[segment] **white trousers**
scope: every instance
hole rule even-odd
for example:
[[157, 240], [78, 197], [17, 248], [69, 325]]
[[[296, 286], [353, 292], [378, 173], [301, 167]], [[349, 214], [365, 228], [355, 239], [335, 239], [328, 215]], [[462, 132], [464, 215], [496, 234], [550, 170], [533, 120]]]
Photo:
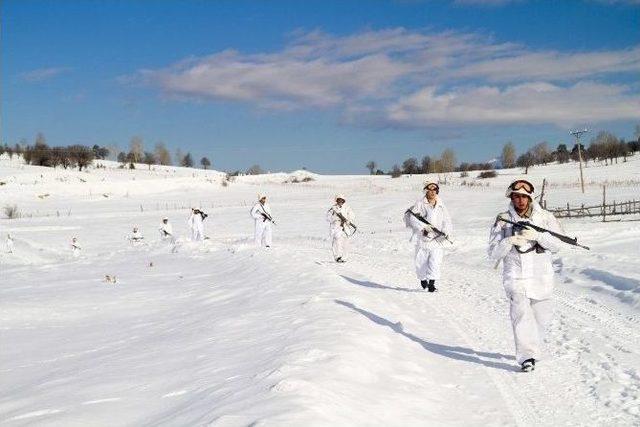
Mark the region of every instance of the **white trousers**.
[[415, 267], [418, 280], [439, 280], [441, 276], [441, 267], [444, 256], [444, 250], [440, 247], [429, 248], [429, 249], [417, 246], [415, 256]]
[[264, 221], [261, 219], [256, 219], [255, 222], [254, 237], [254, 241], [257, 246], [265, 245], [266, 246], [271, 246], [272, 242], [272, 223], [269, 221]]
[[538, 300], [528, 298], [524, 293], [512, 293], [508, 295], [510, 300], [510, 314], [514, 336], [516, 352], [516, 360], [520, 364], [525, 360], [532, 358], [536, 359], [540, 359], [542, 351], [542, 345], [545, 335], [547, 327], [551, 319], [553, 310], [552, 302], [550, 299]]
[[204, 231], [202, 226], [196, 226], [191, 228], [191, 237], [192, 241], [200, 241], [204, 240]]
[[332, 232], [332, 250], [334, 259], [340, 258], [344, 258], [347, 248], [347, 243], [348, 237], [341, 231], [337, 232]]

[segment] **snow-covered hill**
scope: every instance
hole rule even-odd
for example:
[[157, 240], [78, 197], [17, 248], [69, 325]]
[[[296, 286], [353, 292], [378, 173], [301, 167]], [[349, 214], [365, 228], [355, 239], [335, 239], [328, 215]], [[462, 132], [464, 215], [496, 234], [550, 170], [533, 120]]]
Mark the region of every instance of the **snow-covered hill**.
[[[533, 374], [521, 374], [516, 367], [507, 306], [499, 273], [485, 257], [488, 231], [497, 212], [506, 207], [505, 186], [521, 174], [521, 170], [502, 170], [495, 179], [460, 178], [458, 173], [442, 176], [441, 194], [453, 216], [455, 245], [445, 258], [445, 277], [436, 295], [419, 290], [413, 271], [411, 246], [401, 213], [420, 196], [422, 181], [439, 177], [323, 176], [304, 171], [237, 178], [224, 186], [224, 173], [177, 168], [123, 170], [110, 163], [82, 172], [25, 166], [2, 157], [0, 161], [1, 205], [17, 205], [24, 217], [0, 220], [0, 421], [8, 425], [370, 425], [391, 426], [438, 425], [640, 425], [640, 222], [601, 222], [597, 219], [562, 220], [564, 231], [592, 248], [590, 252], [567, 247], [556, 261], [555, 313], [548, 342], [548, 356]], [[585, 170], [587, 194], [580, 194], [576, 164], [533, 167], [528, 176], [538, 187], [546, 177], [548, 206], [599, 202], [606, 182], [608, 200], [640, 199], [640, 157], [613, 167], [589, 165]], [[332, 263], [324, 215], [335, 192], [345, 193], [357, 216], [359, 231], [352, 240], [348, 264]], [[268, 250], [252, 247], [250, 209], [259, 191], [267, 194], [276, 219], [274, 246]], [[211, 216], [204, 222], [209, 239], [200, 245], [187, 240], [186, 220], [190, 206], [199, 206]], [[176, 252], [159, 240], [157, 228], [166, 214], [179, 238]], [[131, 246], [124, 237], [137, 225], [146, 237], [146, 244]], [[73, 258], [69, 240], [75, 235], [83, 247], [81, 258]], [[5, 253], [6, 232], [16, 240], [13, 254]], [[106, 283], [104, 276], [117, 277], [117, 284]]]

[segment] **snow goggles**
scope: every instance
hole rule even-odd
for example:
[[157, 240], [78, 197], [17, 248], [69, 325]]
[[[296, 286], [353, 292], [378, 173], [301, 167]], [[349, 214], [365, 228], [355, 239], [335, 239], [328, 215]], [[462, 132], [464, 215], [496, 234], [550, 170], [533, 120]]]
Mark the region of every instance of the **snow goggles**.
[[533, 193], [534, 189], [533, 185], [529, 182], [525, 180], [519, 180], [512, 183], [509, 188], [512, 190], [518, 190], [523, 189], [527, 192], [529, 193]]
[[522, 194], [530, 197], [534, 192], [534, 187], [529, 181], [523, 180], [518, 180], [510, 184], [508, 188], [506, 193], [506, 197], [510, 197], [512, 193]]
[[427, 190], [436, 191], [436, 194], [440, 193], [439, 192], [439, 187], [437, 184], [433, 183], [429, 183], [422, 189]]

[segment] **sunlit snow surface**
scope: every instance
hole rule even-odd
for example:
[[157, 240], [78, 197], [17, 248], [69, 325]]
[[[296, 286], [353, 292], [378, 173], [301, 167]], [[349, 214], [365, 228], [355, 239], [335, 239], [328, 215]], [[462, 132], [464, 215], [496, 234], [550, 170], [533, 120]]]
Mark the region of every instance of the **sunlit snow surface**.
[[[8, 425], [132, 425], [307, 426], [366, 425], [389, 426], [443, 425], [640, 425], [640, 222], [600, 222], [599, 218], [561, 221], [565, 232], [591, 248], [591, 252], [567, 247], [556, 261], [555, 314], [548, 340], [548, 355], [531, 375], [518, 372], [500, 273], [485, 257], [488, 232], [496, 214], [506, 208], [505, 187], [521, 170], [500, 171], [500, 177], [484, 181], [448, 174], [440, 192], [453, 217], [455, 245], [448, 253], [438, 293], [426, 294], [418, 287], [412, 267], [413, 250], [402, 222], [402, 212], [418, 198], [425, 177], [321, 176], [304, 172], [239, 178], [225, 187], [220, 173], [177, 168], [125, 170], [105, 161], [106, 168], [80, 172], [23, 166], [2, 156], [0, 160], [0, 205], [17, 205], [24, 218], [0, 221], [0, 423]], [[587, 194], [580, 194], [576, 164], [534, 167], [528, 176], [538, 187], [546, 176], [548, 206], [600, 203], [605, 181], [608, 200], [640, 199], [640, 158], [612, 167], [590, 164], [585, 170]], [[345, 193], [356, 214], [359, 231], [353, 238], [347, 264], [332, 263], [325, 213], [336, 192]], [[248, 212], [259, 191], [267, 194], [276, 220], [273, 248], [255, 248], [252, 243], [253, 224]], [[205, 222], [207, 241], [200, 243], [188, 242], [186, 222], [190, 205], [201, 207], [210, 215]], [[175, 247], [159, 241], [160, 219], [167, 215], [179, 239]], [[133, 247], [125, 238], [136, 225], [146, 237], [145, 243]], [[83, 249], [79, 259], [72, 256], [70, 242], [75, 235]], [[15, 238], [14, 254], [6, 253], [5, 240], [8, 232]], [[306, 183], [286, 183], [308, 176], [314, 180]], [[106, 282], [105, 276], [116, 277], [116, 284]], [[463, 180], [483, 186], [461, 185]]]

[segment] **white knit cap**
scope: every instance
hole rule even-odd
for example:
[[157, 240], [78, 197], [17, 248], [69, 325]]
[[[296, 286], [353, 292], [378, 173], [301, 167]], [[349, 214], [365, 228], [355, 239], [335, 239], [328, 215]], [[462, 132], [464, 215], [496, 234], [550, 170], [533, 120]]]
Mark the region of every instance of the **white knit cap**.
[[346, 201], [346, 198], [343, 193], [339, 193], [334, 196], [334, 200], [336, 200], [341, 199]]

